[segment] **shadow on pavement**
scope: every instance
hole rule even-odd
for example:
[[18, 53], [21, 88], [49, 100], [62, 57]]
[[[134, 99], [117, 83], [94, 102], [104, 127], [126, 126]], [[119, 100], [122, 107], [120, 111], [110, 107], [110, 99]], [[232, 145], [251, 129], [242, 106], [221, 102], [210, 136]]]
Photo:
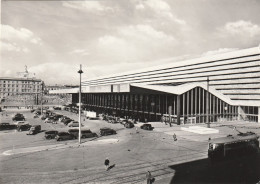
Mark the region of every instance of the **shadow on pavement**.
[[231, 160], [223, 160], [213, 164], [208, 159], [204, 159], [186, 163], [175, 165], [170, 166], [170, 168], [175, 170], [175, 174], [171, 181], [171, 183], [212, 183], [238, 183], [255, 184], [260, 181], [260, 154], [256, 155], [252, 155], [241, 157], [234, 158]]

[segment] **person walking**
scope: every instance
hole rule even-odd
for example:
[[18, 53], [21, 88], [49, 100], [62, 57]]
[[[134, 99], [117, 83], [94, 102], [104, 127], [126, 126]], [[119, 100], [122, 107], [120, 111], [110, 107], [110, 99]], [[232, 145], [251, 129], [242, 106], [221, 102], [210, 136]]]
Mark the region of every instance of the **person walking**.
[[177, 137], [175, 133], [174, 132], [173, 137], [174, 141], [177, 141]]
[[106, 158], [104, 164], [106, 168], [106, 170], [108, 170], [110, 162], [108, 158]]
[[152, 176], [149, 170], [146, 174], [146, 176], [147, 184], [152, 184]]

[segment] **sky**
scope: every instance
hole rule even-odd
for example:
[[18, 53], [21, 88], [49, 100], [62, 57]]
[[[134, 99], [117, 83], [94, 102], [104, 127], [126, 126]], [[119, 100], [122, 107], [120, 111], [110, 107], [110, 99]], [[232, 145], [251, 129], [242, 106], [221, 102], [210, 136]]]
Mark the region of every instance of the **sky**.
[[79, 81], [78, 71], [81, 63], [83, 72], [81, 80], [85, 80], [105, 75], [124, 72], [168, 63], [177, 62], [206, 55], [210, 55], [259, 46], [260, 42], [260, 0], [254, 0], [124, 0], [113, 0], [43, 1], [1, 0], [1, 48], [0, 77], [15, 77], [16, 72], [23, 72], [26, 65], [29, 72], [35, 73], [37, 78], [44, 80], [46, 85], [77, 85]]

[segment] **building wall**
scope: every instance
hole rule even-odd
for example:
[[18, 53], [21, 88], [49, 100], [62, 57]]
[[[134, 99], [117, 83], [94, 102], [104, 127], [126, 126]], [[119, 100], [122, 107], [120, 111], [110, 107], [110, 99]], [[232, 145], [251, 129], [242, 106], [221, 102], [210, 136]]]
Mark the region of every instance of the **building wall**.
[[36, 94], [41, 92], [41, 80], [37, 79], [28, 79], [10, 78], [0, 78], [0, 97], [1, 99], [8, 96], [15, 95], [32, 94]]
[[248, 104], [251, 106], [260, 106], [260, 95], [260, 49], [257, 47], [248, 49], [236, 51], [230, 53], [198, 58], [174, 63], [151, 68], [107, 76], [101, 77], [83, 82], [83, 85], [89, 86], [98, 86], [106, 84], [131, 83], [141, 83], [157, 85], [177, 85], [185, 83], [200, 82], [206, 82], [208, 76], [209, 80], [210, 89], [213, 88], [227, 96], [232, 100], [237, 101], [242, 105]]
[[188, 83], [201, 82], [206, 83], [209, 77], [209, 89], [215, 89], [236, 103], [239, 107], [239, 114], [241, 120], [259, 122], [260, 112], [260, 47], [255, 47], [247, 49], [235, 51], [223, 54], [197, 58], [154, 67], [147, 68], [118, 74], [114, 74], [91, 79], [87, 81], [83, 81], [81, 85], [86, 86], [97, 87], [104, 85], [115, 85], [125, 83], [135, 83], [157, 85], [164, 85], [177, 86], [181, 84]]
[[[210, 92], [208, 97], [207, 92], [204, 88], [197, 87], [181, 95], [177, 95], [140, 88], [131, 87], [131, 92], [126, 93], [124, 92], [119, 93], [115, 92], [111, 93], [88, 93], [82, 94], [82, 103], [86, 105], [87, 110], [93, 110], [99, 113], [103, 113], [113, 115], [120, 117], [125, 117], [142, 121], [148, 120], [149, 121], [160, 121], [163, 116], [166, 117], [172, 116], [172, 122], [178, 124], [216, 122], [238, 120], [238, 106], [232, 106], [228, 104], [212, 94]], [[73, 103], [78, 103], [78, 94], [75, 94], [73, 98]], [[208, 101], [209, 106], [206, 105]]]

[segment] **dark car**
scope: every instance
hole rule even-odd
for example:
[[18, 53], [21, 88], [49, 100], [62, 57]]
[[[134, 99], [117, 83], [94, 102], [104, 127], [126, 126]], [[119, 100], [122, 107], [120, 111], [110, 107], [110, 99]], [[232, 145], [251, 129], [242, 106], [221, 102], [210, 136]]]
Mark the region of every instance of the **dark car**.
[[133, 128], [134, 127], [134, 123], [130, 122], [126, 122], [124, 126], [127, 128]]
[[61, 107], [53, 107], [54, 110], [61, 110]]
[[17, 128], [16, 127], [16, 125], [8, 123], [0, 123], [0, 130], [9, 130]]
[[116, 131], [110, 128], [108, 128], [104, 127], [106, 128], [101, 128], [100, 131], [100, 135], [103, 136], [116, 134]]
[[71, 119], [67, 119], [63, 121], [64, 125], [68, 125], [71, 121], [74, 121]]
[[155, 128], [151, 126], [153, 125], [149, 124], [142, 124], [144, 125], [140, 126], [141, 129], [148, 130], [153, 130]]
[[17, 125], [17, 130], [20, 131], [26, 131], [30, 130], [31, 126], [32, 125], [26, 124], [20, 124], [22, 125]]
[[27, 135], [34, 135], [41, 132], [41, 125], [33, 125], [30, 129]]
[[[90, 131], [92, 130], [86, 129], [85, 130], [81, 130], [81, 138], [88, 138], [97, 137], [97, 134], [92, 132]], [[78, 138], [79, 130], [80, 129], [69, 129], [68, 131], [69, 133], [74, 135], [75, 138]]]
[[75, 138], [75, 136], [67, 132], [59, 132], [55, 137], [56, 140], [59, 141], [66, 140], [70, 140]]
[[46, 131], [45, 134], [45, 138], [48, 139], [54, 139], [58, 133], [58, 131], [54, 130], [48, 130], [50, 131]]
[[24, 121], [25, 120], [25, 116], [24, 118], [23, 114], [17, 113], [17, 115], [16, 113], [12, 119], [14, 121]]
[[49, 130], [51, 131], [46, 131], [45, 134], [45, 138], [48, 139], [54, 139], [58, 133], [58, 131], [54, 130]]
[[63, 122], [71, 118], [68, 118], [70, 117], [64, 116], [60, 118], [60, 121]]

